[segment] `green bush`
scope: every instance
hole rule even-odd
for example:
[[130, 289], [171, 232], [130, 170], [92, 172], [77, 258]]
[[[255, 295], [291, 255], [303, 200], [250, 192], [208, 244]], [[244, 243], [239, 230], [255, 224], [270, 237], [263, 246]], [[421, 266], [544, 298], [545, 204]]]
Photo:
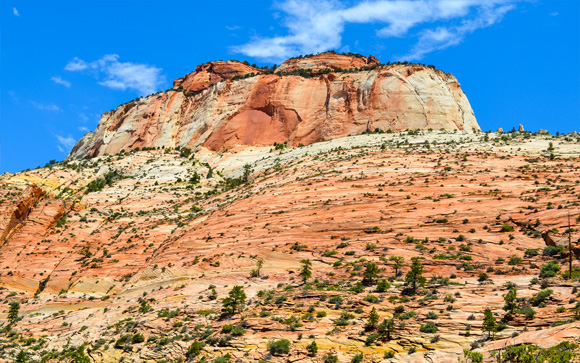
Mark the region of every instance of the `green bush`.
[[530, 298], [530, 303], [534, 306], [538, 306], [543, 303], [545, 302], [545, 300], [554, 292], [550, 289], [546, 289], [548, 290], [543, 290], [541, 291], [536, 295]]
[[438, 330], [437, 326], [433, 323], [431, 322], [427, 322], [429, 323], [423, 324], [420, 327], [420, 331], [424, 333], [434, 333], [438, 331]]
[[547, 264], [543, 264], [541, 268], [539, 277], [542, 278], [546, 278], [555, 277], [556, 275], [560, 270], [560, 266], [559, 266], [557, 261], [551, 261]]
[[273, 355], [285, 355], [289, 354], [290, 348], [290, 341], [286, 339], [282, 339], [280, 340], [270, 341], [267, 346], [269, 352]]
[[330, 353], [327, 353], [323, 358], [323, 362], [326, 363], [337, 363], [338, 361], [338, 357]]
[[136, 344], [144, 342], [145, 340], [144, 336], [141, 334], [134, 334], [131, 340], [133, 344]]
[[373, 303], [373, 304], [378, 302], [378, 298], [376, 296], [372, 295], [367, 295], [364, 299], [364, 301], [371, 303]]
[[534, 257], [538, 255], [539, 255], [539, 253], [538, 249], [526, 249], [525, 254], [525, 256], [529, 258]]
[[194, 341], [190, 346], [186, 354], [186, 357], [190, 359], [199, 355], [201, 351], [201, 350], [205, 345], [205, 343], [197, 341]]
[[438, 317], [438, 316], [435, 312], [431, 311], [429, 311], [426, 315], [425, 319], [437, 319]]
[[556, 255], [560, 253], [564, 250], [564, 248], [560, 246], [546, 246], [543, 250], [542, 254], [545, 256], [551, 256], [549, 257]]
[[513, 232], [514, 230], [513, 226], [512, 226], [508, 224], [503, 224], [501, 228], [501, 232]]

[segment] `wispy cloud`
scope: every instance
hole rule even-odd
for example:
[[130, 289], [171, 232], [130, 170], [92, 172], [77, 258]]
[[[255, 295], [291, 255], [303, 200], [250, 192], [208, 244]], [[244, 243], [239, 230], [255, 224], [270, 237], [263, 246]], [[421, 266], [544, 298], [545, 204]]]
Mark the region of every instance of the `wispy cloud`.
[[19, 12], [14, 6], [13, 8], [13, 14], [18, 17], [20, 16]]
[[47, 111], [59, 111], [61, 110], [60, 107], [55, 104], [49, 103], [41, 103], [33, 101], [31, 101], [32, 106], [40, 110]]
[[90, 131], [90, 129], [86, 127], [82, 126], [81, 126], [77, 128], [79, 129], [78, 130], [82, 132], [86, 132], [85, 133], [89, 131]]
[[557, 16], [560, 14], [557, 12], [553, 12], [548, 15], [552, 16]]
[[57, 146], [58, 150], [64, 153], [69, 153], [76, 143], [76, 139], [69, 135], [68, 136], [56, 135], [55, 134], [55, 138], [57, 139]]
[[71, 83], [68, 81], [63, 79], [59, 76], [55, 76], [51, 77], [51, 80], [56, 83], [64, 86], [68, 88], [72, 87], [71, 86]]
[[[232, 47], [234, 51], [248, 56], [271, 60], [280, 60], [298, 54], [315, 53], [331, 49], [340, 49], [346, 24], [374, 24], [377, 37], [411, 37], [417, 42], [406, 56], [408, 60], [420, 59], [429, 52], [442, 49], [461, 43], [466, 35], [478, 29], [490, 26], [499, 21], [505, 13], [515, 7], [516, 0], [372, 0], [360, 2], [348, 6], [341, 2], [332, 0], [284, 0], [276, 6], [283, 15], [278, 19], [283, 27], [287, 28], [287, 34], [273, 37], [255, 37], [248, 43], [240, 46]], [[410, 30], [420, 25], [424, 25], [422, 29], [410, 34]]]
[[65, 67], [65, 70], [74, 72], [83, 71], [87, 71], [93, 73], [99, 80], [98, 84], [114, 89], [124, 90], [129, 89], [134, 90], [141, 94], [149, 94], [155, 92], [159, 87], [165, 83], [165, 77], [161, 74], [162, 69], [150, 65], [127, 62], [119, 62], [119, 56], [115, 54], [104, 55], [101, 59], [91, 62], [87, 62], [77, 57], [73, 58]]
[[232, 26], [226, 26], [226, 29], [232, 31], [238, 30], [242, 28], [241, 27], [236, 25]]

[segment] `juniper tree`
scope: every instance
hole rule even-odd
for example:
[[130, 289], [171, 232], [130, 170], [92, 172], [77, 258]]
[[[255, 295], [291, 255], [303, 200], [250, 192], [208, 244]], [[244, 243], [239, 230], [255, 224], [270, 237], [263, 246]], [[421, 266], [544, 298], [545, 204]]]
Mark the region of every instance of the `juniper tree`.
[[380, 271], [378, 267], [374, 263], [370, 263], [366, 265], [366, 269], [363, 273], [363, 284], [367, 285], [372, 285], [374, 280], [377, 280], [379, 277], [379, 273]]
[[484, 318], [482, 326], [482, 330], [485, 332], [486, 331], [489, 333], [488, 338], [491, 337], [491, 333], [496, 331], [496, 320], [492, 312], [489, 308], [487, 308], [484, 313]]
[[510, 286], [508, 291], [504, 296], [505, 306], [504, 304], [503, 310], [509, 315], [513, 314], [516, 309], [518, 308], [517, 299], [517, 291], [515, 287], [516, 286]]
[[375, 329], [379, 321], [379, 316], [377, 312], [375, 307], [373, 307], [368, 317], [366, 328], [367, 330], [371, 330]]
[[391, 333], [394, 332], [395, 328], [395, 324], [393, 319], [385, 319], [378, 325], [377, 329], [382, 339], [390, 340], [391, 338]]
[[9, 311], [8, 312], [7, 319], [10, 324], [15, 324], [19, 319], [19, 312], [20, 306], [19, 302], [14, 302], [10, 303]]
[[302, 279], [304, 283], [305, 282], [312, 276], [312, 271], [311, 267], [312, 265], [309, 259], [304, 259], [300, 261], [302, 265], [301, 271], [300, 271], [299, 275]]
[[398, 274], [398, 271], [402, 268], [404, 261], [404, 257], [400, 256], [390, 256], [388, 260], [393, 262], [393, 265], [391, 266], [395, 271], [395, 278]]
[[243, 290], [242, 286], [234, 286], [230, 292], [228, 293], [228, 297], [224, 298], [222, 302], [223, 306], [223, 311], [231, 314], [235, 314], [237, 310], [241, 310], [241, 308], [245, 303], [246, 299], [246, 295]]
[[422, 275], [423, 269], [423, 265], [422, 265], [419, 257], [413, 257], [412, 259], [411, 270], [406, 274], [405, 279], [405, 285], [410, 289], [412, 293], [416, 293], [417, 287], [424, 287], [426, 280]]

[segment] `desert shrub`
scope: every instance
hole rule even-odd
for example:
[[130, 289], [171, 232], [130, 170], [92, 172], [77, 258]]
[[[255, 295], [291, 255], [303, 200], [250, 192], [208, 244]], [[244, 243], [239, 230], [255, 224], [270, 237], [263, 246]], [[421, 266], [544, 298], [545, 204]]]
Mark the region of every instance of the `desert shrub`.
[[562, 252], [565, 249], [561, 246], [546, 246], [543, 250], [542, 254], [545, 256], [550, 256], [550, 257], [558, 254]]
[[539, 278], [544, 278], [555, 277], [556, 275], [560, 270], [560, 266], [559, 266], [557, 261], [551, 261], [547, 264], [543, 264], [541, 268]]
[[543, 303], [545, 302], [545, 300], [554, 292], [550, 289], [546, 289], [548, 290], [543, 290], [541, 291], [536, 295], [530, 298], [530, 303], [534, 306], [538, 306]]
[[338, 357], [330, 353], [327, 353], [322, 359], [324, 363], [337, 363], [338, 361]]
[[197, 341], [194, 341], [187, 350], [186, 357], [190, 359], [199, 355], [201, 351], [201, 350], [205, 345], [205, 343]]
[[512, 226], [508, 224], [503, 224], [501, 228], [501, 232], [513, 232], [514, 230], [513, 226]]
[[433, 323], [431, 322], [427, 322], [429, 323], [423, 324], [420, 327], [420, 331], [424, 333], [434, 333], [438, 331], [438, 330], [437, 326]]
[[425, 318], [428, 319], [437, 319], [438, 317], [438, 316], [435, 312], [431, 311], [430, 311], [426, 314]]
[[279, 339], [281, 340], [277, 340], [269, 342], [267, 346], [269, 352], [273, 355], [285, 355], [289, 354], [290, 348], [290, 341], [286, 339]]

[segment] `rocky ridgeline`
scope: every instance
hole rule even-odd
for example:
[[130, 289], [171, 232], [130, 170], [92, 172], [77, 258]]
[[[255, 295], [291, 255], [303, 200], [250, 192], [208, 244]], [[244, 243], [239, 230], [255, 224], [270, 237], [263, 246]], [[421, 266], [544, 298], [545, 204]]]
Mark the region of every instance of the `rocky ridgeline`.
[[274, 70], [265, 70], [235, 61], [219, 61], [199, 65], [195, 71], [175, 81], [173, 89], [127, 103], [103, 115], [96, 130], [85, 135], [74, 148], [68, 158], [75, 159], [105, 155], [146, 147], [186, 147], [192, 149], [203, 147], [215, 151], [223, 151], [239, 145], [261, 146], [284, 143], [295, 146], [330, 140], [377, 129], [388, 131], [440, 129], [463, 131], [469, 133], [480, 129], [467, 99], [455, 77], [432, 67], [415, 64], [400, 64], [380, 65], [377, 58], [323, 53], [312, 57], [288, 60]]
[[[227, 151], [151, 148], [49, 164], [43, 168], [0, 176], [0, 361], [94, 362], [238, 362], [350, 362], [447, 362], [470, 361], [479, 353], [492, 362], [491, 352], [510, 346], [568, 349], [580, 337], [578, 277], [580, 202], [578, 135], [515, 133], [412, 132], [356, 135], [298, 147], [281, 144], [265, 146], [238, 146]], [[568, 214], [572, 225], [573, 280], [568, 279]]]

